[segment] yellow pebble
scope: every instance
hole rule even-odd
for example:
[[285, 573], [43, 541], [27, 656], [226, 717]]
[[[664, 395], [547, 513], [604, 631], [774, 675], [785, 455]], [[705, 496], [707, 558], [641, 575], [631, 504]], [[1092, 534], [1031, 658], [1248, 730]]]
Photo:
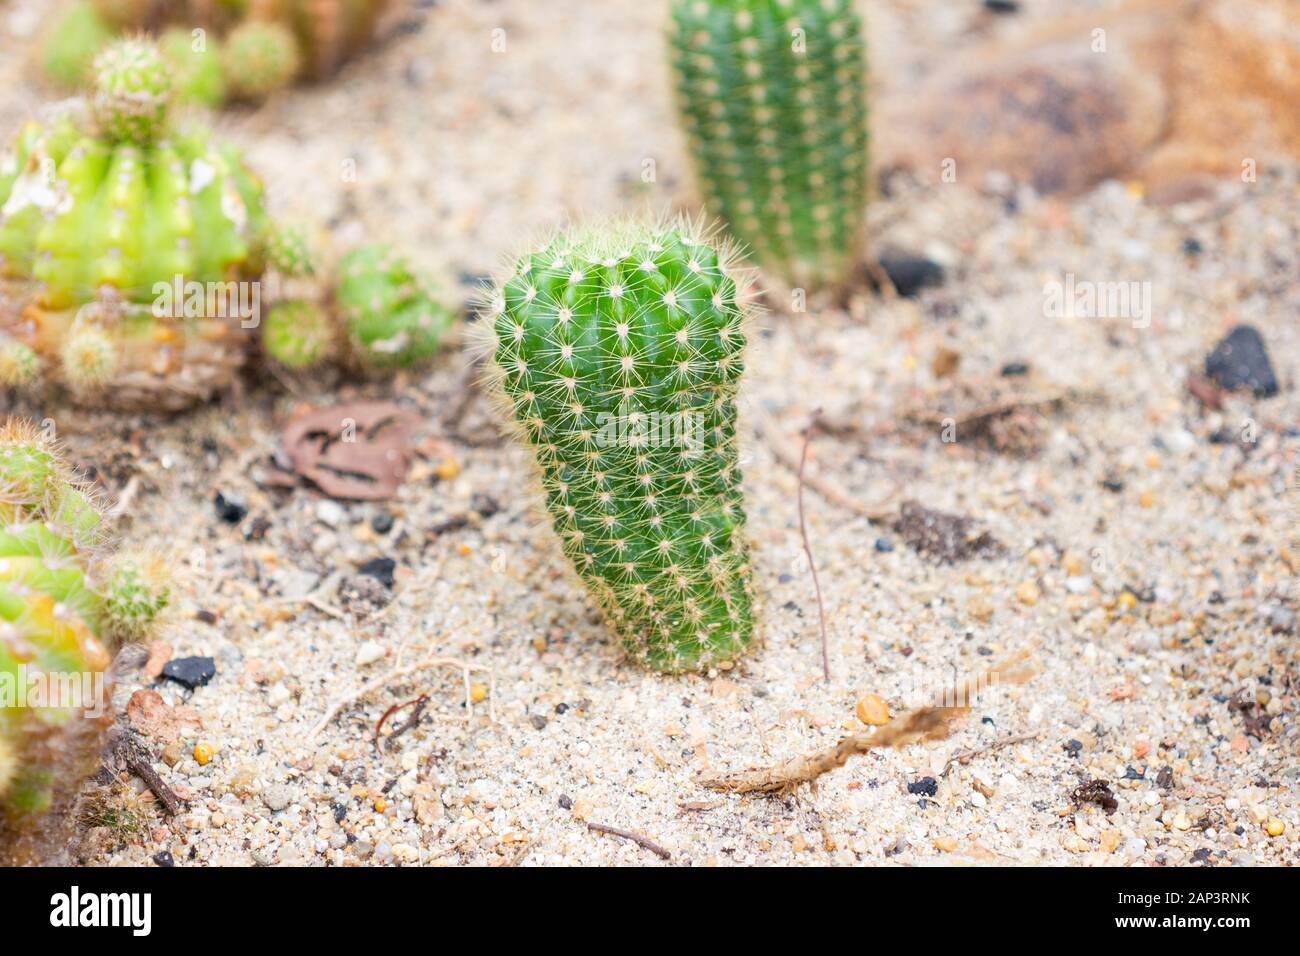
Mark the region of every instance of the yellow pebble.
[[1285, 825], [1283, 821], [1277, 818], [1270, 818], [1267, 822], [1265, 826], [1266, 831], [1270, 837], [1274, 837], [1281, 836], [1285, 831]]
[[194, 747], [193, 754], [194, 759], [201, 765], [207, 765], [213, 755], [213, 749], [210, 745], [203, 743], [199, 743]]
[[376, 813], [384, 813], [388, 805], [386, 799], [383, 797], [378, 797], [373, 801], [373, 806]]
[[1150, 508], [1154, 506], [1156, 502], [1156, 497], [1153, 491], [1145, 490], [1139, 496], [1138, 504], [1143, 508]]
[[1041, 591], [1035, 581], [1025, 581], [1018, 586], [1016, 590], [1016, 595], [1021, 602], [1027, 605], [1033, 605], [1037, 603], [1041, 595]]
[[475, 703], [480, 702], [486, 699], [488, 695], [488, 690], [486, 685], [479, 683], [471, 684], [470, 691], [470, 700]]
[[462, 467], [459, 461], [454, 458], [450, 458], [441, 462], [434, 470], [434, 474], [441, 480], [450, 480], [455, 478], [461, 473]]
[[547, 642], [545, 638], [541, 636], [538, 636], [533, 639], [532, 644], [534, 648], [538, 653], [544, 653], [547, 649]]
[[1156, 452], [1149, 452], [1146, 458], [1146, 463], [1149, 468], [1155, 469], [1160, 467], [1161, 463], [1161, 458]]
[[465, 543], [461, 543], [457, 547], [458, 554], [463, 557], [466, 557], [473, 553], [473, 549], [471, 545]]
[[1068, 576], [1072, 577], [1076, 577], [1082, 574], [1084, 565], [1082, 558], [1077, 552], [1067, 552], [1062, 559], [1062, 567]]
[[859, 720], [864, 724], [875, 726], [887, 724], [891, 718], [889, 707], [885, 701], [878, 695], [874, 693], [863, 695], [857, 702], [856, 713]]
[[1126, 590], [1122, 592], [1119, 598], [1119, 606], [1126, 611], [1133, 608], [1137, 602], [1136, 596], [1131, 592]]

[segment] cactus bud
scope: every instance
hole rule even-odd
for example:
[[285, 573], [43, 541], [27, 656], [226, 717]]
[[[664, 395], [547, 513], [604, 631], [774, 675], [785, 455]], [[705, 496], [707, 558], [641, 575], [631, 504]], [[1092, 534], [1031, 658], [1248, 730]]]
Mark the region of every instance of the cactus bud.
[[104, 330], [96, 326], [85, 326], [70, 333], [64, 344], [61, 356], [64, 371], [70, 385], [77, 390], [92, 390], [101, 388], [111, 380], [118, 366], [118, 349], [112, 337]]
[[0, 385], [7, 387], [24, 387], [34, 381], [40, 370], [40, 359], [32, 348], [24, 343], [13, 340], [9, 340], [0, 345]]
[[519, 258], [512, 274], [499, 284], [484, 322], [494, 339], [491, 368], [541, 473], [547, 508], [566, 552], [631, 655], [646, 666], [673, 672], [703, 668], [741, 652], [751, 638], [753, 618], [736, 433], [736, 393], [743, 366], [745, 309], [728, 253], [685, 223], [674, 226], [609, 228], [559, 236], [536, 252]]
[[97, 56], [94, 62], [95, 88], [92, 109], [102, 134], [111, 141], [126, 141], [143, 144], [153, 142], [165, 133], [172, 86], [170, 71], [156, 45], [145, 40], [126, 39], [112, 44]]
[[166, 565], [156, 556], [131, 553], [117, 556], [110, 563], [103, 588], [105, 630], [120, 640], [137, 640], [146, 634], [168, 605], [171, 589], [171, 579]]
[[263, 347], [267, 355], [290, 370], [301, 370], [314, 366], [330, 358], [334, 351], [335, 338], [333, 324], [327, 313], [315, 303], [302, 300], [291, 300], [274, 304], [263, 323]]

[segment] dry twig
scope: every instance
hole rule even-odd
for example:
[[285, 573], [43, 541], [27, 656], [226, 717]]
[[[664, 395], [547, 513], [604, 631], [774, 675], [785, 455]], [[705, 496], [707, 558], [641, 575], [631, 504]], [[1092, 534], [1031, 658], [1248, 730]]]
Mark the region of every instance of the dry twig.
[[636, 833], [600, 823], [588, 822], [587, 827], [592, 831], [620, 837], [630, 840], [665, 860], [672, 858], [670, 852], [647, 837]]
[[814, 557], [807, 533], [803, 497], [803, 491], [805, 480], [805, 468], [808, 450], [820, 410], [813, 411], [812, 419], [804, 432], [804, 441], [799, 463], [798, 474], [797, 502], [800, 532], [805, 553], [808, 559], [813, 580], [818, 605], [823, 669], [825, 682], [830, 684], [831, 678], [828, 654], [828, 641], [824, 602]]
[[309, 736], [314, 737], [320, 734], [334, 717], [348, 705], [364, 698], [375, 691], [391, 683], [430, 668], [447, 668], [461, 671], [465, 694], [466, 720], [470, 718], [471, 710], [470, 673], [475, 670], [489, 674], [489, 719], [495, 723], [495, 673], [490, 667], [465, 661], [457, 658], [429, 656], [414, 664], [406, 666], [397, 666], [335, 702], [312, 729]]
[[1033, 668], [1028, 659], [1030, 652], [1026, 650], [987, 672], [964, 681], [955, 690], [953, 699], [967, 702], [965, 706], [939, 706], [922, 708], [905, 713], [878, 730], [861, 732], [844, 737], [836, 745], [812, 753], [789, 758], [773, 766], [699, 776], [695, 779], [699, 785], [713, 789], [740, 793], [784, 791], [801, 783], [814, 781], [821, 775], [844, 765], [851, 756], [877, 749], [906, 746], [917, 742], [942, 739], [948, 736], [955, 719], [969, 712], [969, 705], [979, 689], [998, 683], [1021, 683], [1033, 676]]

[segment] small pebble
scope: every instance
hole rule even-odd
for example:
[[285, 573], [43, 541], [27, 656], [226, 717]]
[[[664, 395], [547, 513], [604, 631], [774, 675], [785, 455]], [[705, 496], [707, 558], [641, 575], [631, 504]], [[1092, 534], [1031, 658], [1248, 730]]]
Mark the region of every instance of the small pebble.
[[292, 791], [289, 786], [282, 784], [275, 784], [264, 789], [261, 795], [262, 801], [266, 807], [274, 812], [282, 811], [288, 806], [292, 798]]
[[1285, 831], [1285, 825], [1283, 821], [1277, 818], [1269, 818], [1265, 825], [1265, 830], [1270, 837], [1277, 837], [1283, 835]]
[[193, 750], [193, 756], [196, 762], [202, 765], [208, 764], [213, 755], [213, 749], [209, 744], [203, 743], [197, 743]]
[[231, 493], [218, 492], [213, 500], [217, 516], [222, 521], [228, 524], [235, 525], [240, 523], [248, 513], [248, 508], [242, 497]]
[[169, 660], [162, 670], [162, 676], [178, 683], [191, 690], [207, 684], [216, 674], [214, 658], [194, 656]]
[[862, 696], [857, 702], [856, 709], [857, 718], [864, 724], [872, 726], [880, 726], [888, 723], [891, 718], [890, 710], [886, 702], [878, 694], [870, 693]]
[[1016, 587], [1016, 595], [1020, 602], [1027, 605], [1035, 605], [1039, 600], [1041, 596], [1041, 592], [1037, 583], [1031, 580], [1023, 582]]

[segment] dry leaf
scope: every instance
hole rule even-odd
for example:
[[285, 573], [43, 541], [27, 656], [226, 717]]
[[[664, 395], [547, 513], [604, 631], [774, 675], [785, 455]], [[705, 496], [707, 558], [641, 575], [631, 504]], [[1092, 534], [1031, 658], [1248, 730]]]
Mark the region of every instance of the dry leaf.
[[295, 472], [310, 481], [333, 499], [374, 500], [391, 497], [404, 481], [411, 462], [410, 440], [415, 418], [410, 412], [390, 402], [356, 402], [312, 410], [291, 420], [284, 430], [282, 440]]

